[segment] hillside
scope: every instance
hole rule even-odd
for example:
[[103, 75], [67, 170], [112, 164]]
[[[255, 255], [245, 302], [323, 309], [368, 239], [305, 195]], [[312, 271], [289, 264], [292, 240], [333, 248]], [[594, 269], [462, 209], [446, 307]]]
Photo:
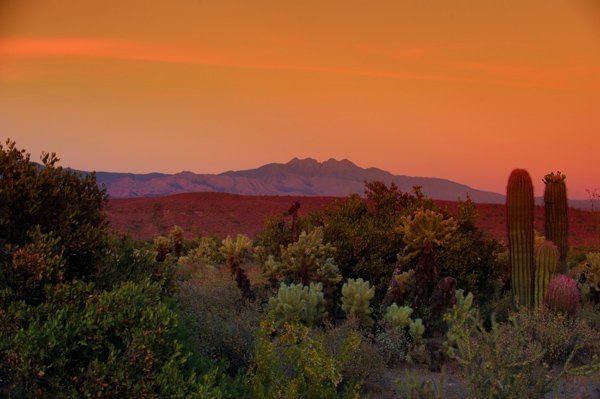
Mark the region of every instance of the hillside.
[[[344, 198], [336, 197], [294, 196], [248, 196], [220, 193], [188, 193], [163, 197], [143, 198], [111, 199], [107, 208], [111, 229], [118, 232], [130, 234], [138, 238], [151, 238], [157, 235], [166, 233], [174, 224], [183, 227], [187, 237], [210, 234], [223, 235], [242, 233], [252, 236], [262, 228], [265, 217], [269, 215], [283, 215], [293, 201], [298, 200], [301, 204], [300, 214], [305, 214], [322, 208]], [[593, 245], [599, 242], [595, 233], [593, 213], [571, 208], [570, 215], [571, 245]], [[477, 204], [479, 226], [501, 241], [505, 242], [505, 206], [497, 204]], [[535, 223], [537, 231], [543, 231], [543, 208], [538, 206], [535, 211]], [[437, 201], [452, 212], [456, 211], [456, 202]]]
[[271, 163], [254, 169], [238, 171], [230, 171], [219, 174], [198, 174], [190, 172], [182, 172], [175, 174], [163, 174], [159, 173], [141, 174], [102, 172], [96, 172], [99, 183], [105, 185], [110, 196], [114, 198], [162, 196], [190, 192], [221, 192], [246, 195], [285, 195], [308, 196], [345, 196], [352, 193], [363, 194], [365, 181], [378, 180], [387, 183], [395, 182], [404, 191], [409, 191], [414, 186], [421, 186], [425, 194], [436, 199], [453, 201], [460, 197], [464, 199], [468, 193], [475, 202], [488, 203], [502, 203], [505, 197], [501, 194], [474, 189], [466, 185], [443, 179], [428, 177], [418, 177], [395, 175], [377, 168], [362, 168], [348, 160], [340, 160], [330, 159], [321, 163], [311, 158], [301, 159], [295, 158], [287, 163]]

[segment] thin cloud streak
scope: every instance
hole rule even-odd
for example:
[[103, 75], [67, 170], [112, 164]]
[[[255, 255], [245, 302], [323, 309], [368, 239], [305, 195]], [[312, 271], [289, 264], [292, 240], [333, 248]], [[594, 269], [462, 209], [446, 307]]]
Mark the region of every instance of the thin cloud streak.
[[[0, 38], [0, 59], [24, 59], [57, 57], [66, 58], [75, 58], [86, 57], [196, 65], [216, 67], [300, 72], [326, 73], [378, 78], [455, 83], [465, 83], [522, 87], [534, 87], [565, 88], [564, 79], [598, 72], [598, 68], [576, 68], [542, 69], [525, 66], [503, 65], [482, 62], [476, 63], [454, 62], [442, 59], [431, 48], [409, 48], [390, 53], [379, 49], [361, 49], [363, 52], [391, 56], [396, 59], [407, 59], [427, 64], [448, 65], [459, 71], [480, 71], [490, 77], [468, 77], [449, 74], [435, 74], [402, 70], [388, 70], [362, 67], [320, 66], [271, 62], [267, 63], [251, 62], [205, 51], [201, 53], [192, 49], [175, 49], [123, 40], [84, 38]], [[12, 81], [25, 79], [29, 74], [14, 70], [6, 71], [0, 68], [0, 80]]]

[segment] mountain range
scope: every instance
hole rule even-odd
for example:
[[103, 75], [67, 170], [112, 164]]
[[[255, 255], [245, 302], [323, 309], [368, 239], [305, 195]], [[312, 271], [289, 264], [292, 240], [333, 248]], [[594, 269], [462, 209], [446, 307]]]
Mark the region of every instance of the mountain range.
[[[378, 168], [363, 168], [346, 159], [341, 160], [331, 159], [321, 162], [311, 158], [300, 159], [295, 158], [286, 163], [270, 163], [254, 169], [226, 172], [218, 174], [199, 174], [187, 171], [173, 174], [154, 173], [144, 174], [109, 172], [96, 172], [98, 183], [104, 185], [111, 198], [151, 197], [192, 192], [221, 192], [248, 195], [289, 195], [312, 196], [345, 196], [353, 193], [364, 194], [364, 181], [380, 180], [388, 184], [393, 182], [403, 191], [409, 191], [415, 186], [421, 186], [423, 193], [434, 199], [454, 201], [469, 195], [475, 202], [496, 204], [505, 202], [504, 194], [480, 190], [450, 180], [430, 177], [417, 177], [393, 174]], [[573, 200], [570, 205], [580, 208], [589, 207], [587, 201]]]

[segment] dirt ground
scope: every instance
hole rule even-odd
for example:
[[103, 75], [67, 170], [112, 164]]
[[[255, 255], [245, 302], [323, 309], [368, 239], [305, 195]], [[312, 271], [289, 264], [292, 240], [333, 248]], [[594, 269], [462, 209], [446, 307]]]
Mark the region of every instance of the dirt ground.
[[[546, 399], [600, 399], [600, 373], [596, 373], [596, 375], [588, 377], [564, 377], [559, 384], [556, 394], [552, 391], [546, 395]], [[425, 381], [429, 380], [434, 382], [438, 387], [442, 378], [442, 373], [431, 372], [425, 368], [415, 367], [408, 368], [400, 368], [388, 370], [383, 379], [384, 389], [374, 398], [381, 399], [389, 399], [400, 398], [399, 392], [398, 381], [400, 380], [404, 381], [408, 378], [415, 378], [419, 381]], [[442, 390], [444, 399], [465, 399], [467, 394], [467, 388], [465, 383], [459, 376], [457, 370], [450, 368], [446, 368], [443, 375], [443, 381]]]

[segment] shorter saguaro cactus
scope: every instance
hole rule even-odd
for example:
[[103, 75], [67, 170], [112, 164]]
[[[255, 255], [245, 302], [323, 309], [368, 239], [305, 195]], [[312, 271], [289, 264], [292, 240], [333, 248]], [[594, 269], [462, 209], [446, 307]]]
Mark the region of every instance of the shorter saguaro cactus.
[[571, 278], [565, 275], [559, 274], [552, 279], [548, 285], [546, 292], [544, 303], [551, 310], [564, 313], [568, 315], [572, 315], [576, 313], [580, 305], [580, 294], [576, 282]]
[[342, 286], [342, 308], [348, 317], [352, 317], [359, 321], [359, 322], [368, 324], [371, 322], [370, 315], [372, 313], [372, 309], [370, 306], [370, 300], [374, 297], [375, 291], [374, 287], [370, 286], [369, 282], [360, 278], [356, 280], [350, 279]]
[[281, 283], [277, 296], [270, 299], [269, 304], [278, 323], [291, 322], [300, 322], [309, 326], [315, 325], [327, 315], [326, 308], [326, 304], [322, 289], [322, 284], [311, 283], [310, 286], [303, 286], [300, 284], [292, 284], [288, 285]]
[[559, 251], [556, 245], [549, 241], [544, 241], [536, 248], [535, 259], [535, 270], [534, 293], [534, 301], [536, 306], [539, 307], [543, 304], [546, 289], [557, 268], [559, 260]]

